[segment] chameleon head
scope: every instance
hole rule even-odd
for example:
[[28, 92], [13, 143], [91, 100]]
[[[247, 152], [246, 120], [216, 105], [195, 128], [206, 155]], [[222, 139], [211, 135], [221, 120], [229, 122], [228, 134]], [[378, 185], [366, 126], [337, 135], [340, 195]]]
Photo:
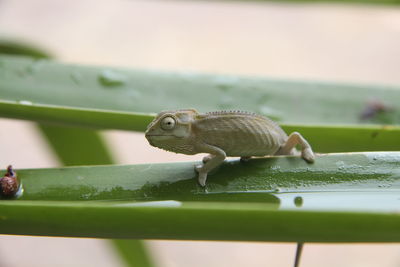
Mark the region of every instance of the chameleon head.
[[[191, 124], [194, 120], [198, 112], [193, 109], [184, 109], [186, 110], [170, 111], [166, 111], [159, 113], [153, 121], [149, 124], [145, 133], [146, 138], [152, 146], [158, 147], [166, 150], [175, 152], [189, 154], [190, 146], [190, 141], [192, 136], [191, 131]], [[186, 151], [181, 151], [183, 149]]]

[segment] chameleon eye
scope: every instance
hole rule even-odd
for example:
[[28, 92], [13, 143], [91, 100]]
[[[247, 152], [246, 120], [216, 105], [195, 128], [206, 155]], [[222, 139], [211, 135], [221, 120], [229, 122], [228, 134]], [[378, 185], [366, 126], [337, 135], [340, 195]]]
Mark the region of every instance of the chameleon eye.
[[175, 120], [171, 117], [165, 117], [161, 122], [161, 128], [165, 130], [172, 130], [175, 126]]

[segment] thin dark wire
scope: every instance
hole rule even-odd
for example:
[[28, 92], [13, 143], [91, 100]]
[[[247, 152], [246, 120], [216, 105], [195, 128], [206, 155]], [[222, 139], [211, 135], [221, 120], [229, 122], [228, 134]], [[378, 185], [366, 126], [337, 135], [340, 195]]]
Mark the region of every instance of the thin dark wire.
[[299, 242], [298, 244], [297, 242], [296, 254], [295, 258], [294, 267], [299, 267], [301, 255], [302, 253], [304, 243]]

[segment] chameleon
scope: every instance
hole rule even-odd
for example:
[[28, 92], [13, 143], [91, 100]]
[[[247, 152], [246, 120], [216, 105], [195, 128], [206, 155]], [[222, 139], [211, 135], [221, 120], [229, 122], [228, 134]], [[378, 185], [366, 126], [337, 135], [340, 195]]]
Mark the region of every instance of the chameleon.
[[[146, 138], [151, 145], [168, 151], [190, 155], [201, 153], [209, 153], [203, 159], [201, 164], [195, 166], [195, 171], [198, 172], [198, 181], [201, 186], [205, 186], [208, 173], [222, 164], [226, 157], [240, 157], [241, 161], [246, 161], [253, 157], [259, 157], [271, 155], [296, 155], [300, 154], [303, 159], [310, 163], [314, 162], [315, 156], [311, 147], [307, 141], [297, 132], [293, 132], [288, 136], [277, 123], [266, 117], [254, 113], [242, 111], [217, 111], [201, 114], [194, 109], [185, 109], [181, 110], [160, 112], [148, 126], [145, 135]], [[301, 149], [301, 154], [296, 149], [296, 145], [300, 145]]]

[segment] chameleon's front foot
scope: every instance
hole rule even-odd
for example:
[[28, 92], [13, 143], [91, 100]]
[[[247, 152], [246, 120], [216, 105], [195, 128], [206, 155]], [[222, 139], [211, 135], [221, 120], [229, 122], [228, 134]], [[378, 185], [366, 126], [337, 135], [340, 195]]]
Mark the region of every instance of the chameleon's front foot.
[[205, 187], [207, 178], [207, 172], [204, 172], [203, 169], [204, 166], [202, 165], [196, 165], [195, 167], [195, 171], [198, 172], [198, 181], [201, 186]]
[[308, 148], [303, 149], [301, 153], [301, 157], [305, 160], [310, 163], [313, 163], [315, 161], [315, 157], [314, 153], [310, 147]]

